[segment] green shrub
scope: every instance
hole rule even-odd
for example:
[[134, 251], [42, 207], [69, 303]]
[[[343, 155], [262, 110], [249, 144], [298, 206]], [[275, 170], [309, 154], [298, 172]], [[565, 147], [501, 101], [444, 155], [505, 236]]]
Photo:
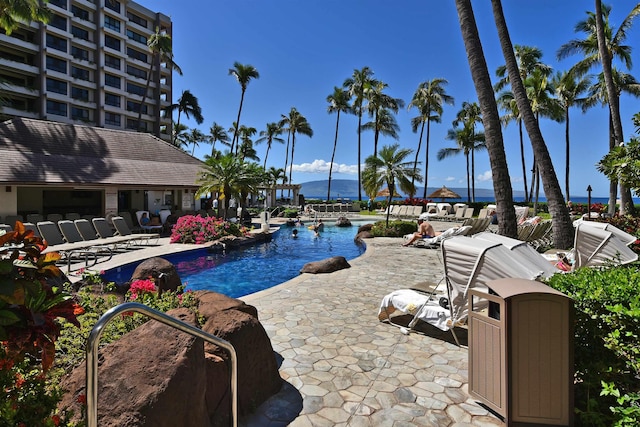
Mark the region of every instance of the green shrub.
[[640, 321], [640, 295], [637, 288], [640, 281], [640, 272], [636, 264], [613, 268], [582, 268], [571, 274], [556, 274], [549, 281], [550, 286], [568, 295], [574, 300], [575, 312], [575, 405], [577, 425], [602, 426], [640, 426], [640, 349], [638, 345]]
[[414, 222], [398, 220], [392, 220], [394, 221], [389, 221], [389, 225], [387, 226], [385, 221], [379, 221], [374, 224], [371, 231], [374, 237], [400, 237], [417, 231], [417, 224]]

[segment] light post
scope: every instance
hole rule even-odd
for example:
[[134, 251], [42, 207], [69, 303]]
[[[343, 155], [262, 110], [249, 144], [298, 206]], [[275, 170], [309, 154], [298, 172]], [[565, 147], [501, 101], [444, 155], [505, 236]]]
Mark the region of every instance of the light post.
[[592, 188], [589, 184], [586, 190], [587, 190], [588, 194], [588, 214], [587, 219], [590, 220], [591, 218], [590, 212], [591, 210], [591, 196]]

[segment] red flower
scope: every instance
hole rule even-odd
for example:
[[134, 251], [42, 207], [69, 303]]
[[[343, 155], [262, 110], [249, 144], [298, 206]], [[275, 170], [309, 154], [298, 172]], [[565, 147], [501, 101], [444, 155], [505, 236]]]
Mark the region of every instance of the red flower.
[[78, 395], [77, 399], [76, 399], [78, 403], [80, 403], [82, 405], [86, 405], [87, 401], [86, 399], [86, 395], [82, 394]]
[[59, 426], [61, 421], [60, 417], [58, 415], [54, 415], [51, 417], [52, 423], [53, 421], [54, 426]]

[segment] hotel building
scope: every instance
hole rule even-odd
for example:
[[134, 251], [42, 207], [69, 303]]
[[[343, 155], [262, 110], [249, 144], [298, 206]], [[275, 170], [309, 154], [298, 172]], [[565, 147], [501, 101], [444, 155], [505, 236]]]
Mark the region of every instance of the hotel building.
[[[0, 33], [0, 76], [1, 120], [20, 117], [99, 127], [110, 129], [148, 132], [167, 141], [171, 140], [171, 115], [164, 112], [172, 100], [172, 68], [151, 55], [147, 46], [148, 39], [157, 29], [172, 36], [172, 23], [168, 16], [151, 11], [134, 2], [111, 0], [48, 0], [48, 6], [52, 13], [48, 24], [34, 23], [21, 26], [10, 34]], [[145, 95], [148, 72], [152, 75]]]

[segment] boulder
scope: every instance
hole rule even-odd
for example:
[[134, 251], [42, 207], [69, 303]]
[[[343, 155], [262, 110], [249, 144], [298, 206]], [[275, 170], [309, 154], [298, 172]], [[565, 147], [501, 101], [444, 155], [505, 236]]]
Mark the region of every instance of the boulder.
[[[227, 425], [230, 418], [230, 386], [229, 355], [225, 350], [155, 321], [150, 321], [101, 349], [98, 388], [99, 426], [177, 426], [194, 427]], [[230, 342], [235, 347], [238, 364], [238, 402], [239, 414], [248, 414], [281, 389], [282, 383], [272, 345], [266, 332], [258, 320], [256, 308], [236, 299], [212, 292], [200, 291], [195, 294], [198, 299], [198, 314], [204, 321], [203, 330]], [[61, 384], [67, 392], [59, 406], [61, 410], [73, 410], [75, 414], [83, 413], [77, 398], [86, 394], [85, 385], [86, 366], [82, 363]], [[167, 313], [197, 327], [197, 314], [187, 309], [175, 309]]]
[[308, 263], [304, 265], [300, 271], [300, 273], [312, 273], [310, 274], [329, 273], [351, 267], [344, 256], [336, 256], [324, 260], [313, 262]]
[[160, 293], [163, 291], [173, 291], [175, 292], [182, 283], [177, 271], [171, 262], [159, 257], [154, 257], [143, 261], [134, 271], [131, 278], [131, 283], [135, 280], [144, 280], [152, 277]]
[[352, 224], [350, 220], [347, 217], [341, 216], [336, 221], [335, 225], [339, 227], [348, 227], [352, 226]]

